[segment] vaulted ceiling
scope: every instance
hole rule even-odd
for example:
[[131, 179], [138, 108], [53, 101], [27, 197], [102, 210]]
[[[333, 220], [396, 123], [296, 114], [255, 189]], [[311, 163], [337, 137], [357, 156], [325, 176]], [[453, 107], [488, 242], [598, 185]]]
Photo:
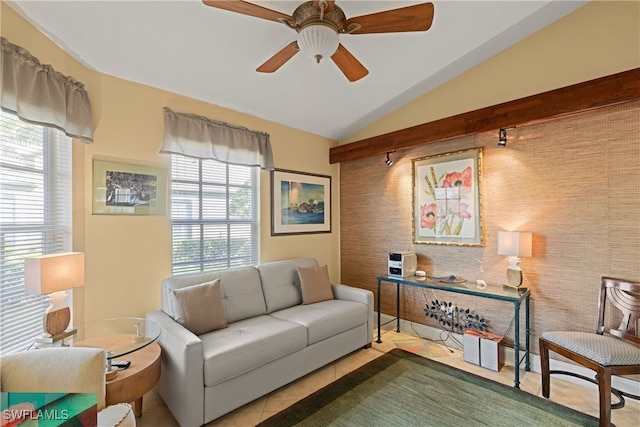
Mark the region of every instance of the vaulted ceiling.
[[[429, 31], [375, 34], [340, 34], [340, 41], [369, 71], [368, 76], [350, 83], [331, 60], [318, 62], [299, 53], [273, 73], [258, 73], [255, 69], [289, 43], [296, 40], [297, 33], [284, 24], [211, 7], [198, 0], [165, 1], [153, 0], [123, 1], [7, 1], [13, 8], [83, 64], [102, 73], [176, 93], [336, 140], [342, 139], [414, 99], [424, 94], [584, 5], [587, 1], [458, 1], [454, 0], [434, 1], [434, 22]], [[421, 3], [414, 1], [373, 1], [337, 0], [338, 4], [349, 18]], [[295, 1], [251, 1], [269, 9], [290, 15], [301, 2]]]

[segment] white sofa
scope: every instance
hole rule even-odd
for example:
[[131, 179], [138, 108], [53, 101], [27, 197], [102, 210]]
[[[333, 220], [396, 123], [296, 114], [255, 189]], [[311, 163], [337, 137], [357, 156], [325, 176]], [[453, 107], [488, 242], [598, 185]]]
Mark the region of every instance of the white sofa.
[[[160, 325], [163, 330], [158, 342], [162, 348], [162, 362], [161, 377], [156, 389], [182, 427], [200, 426], [301, 377], [357, 349], [370, 346], [373, 338], [373, 293], [367, 290], [336, 284], [327, 285], [332, 291], [334, 298], [303, 305], [303, 292], [297, 268], [319, 267], [314, 257], [265, 263], [258, 266], [167, 278], [162, 284], [161, 309], [147, 314], [148, 319]], [[228, 326], [211, 332], [196, 335], [175, 320], [180, 318], [172, 292], [219, 278]]]

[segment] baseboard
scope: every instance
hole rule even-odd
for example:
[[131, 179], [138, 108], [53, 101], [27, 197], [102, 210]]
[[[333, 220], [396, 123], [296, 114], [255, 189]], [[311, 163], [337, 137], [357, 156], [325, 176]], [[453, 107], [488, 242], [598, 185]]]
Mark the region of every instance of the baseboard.
[[[440, 342], [450, 347], [462, 351], [462, 334], [447, 332], [444, 340], [443, 329], [401, 319], [400, 324], [400, 330], [404, 333], [433, 341]], [[560, 360], [550, 359], [550, 369], [566, 371], [593, 378], [594, 374], [591, 370], [569, 363]], [[624, 392], [636, 395], [640, 395], [640, 381], [635, 381], [631, 379], [619, 377], [612, 377], [612, 384], [613, 387]], [[584, 380], [570, 376], [565, 375], [557, 377], [566, 381], [597, 389], [596, 385]], [[394, 317], [382, 313], [381, 320], [383, 325], [386, 325], [385, 329], [391, 329], [395, 331], [396, 327], [396, 322]], [[531, 353], [530, 358], [530, 365], [531, 371], [540, 374], [540, 359], [539, 355]], [[505, 363], [514, 366], [514, 349], [508, 346], [505, 350]], [[377, 339], [377, 324], [374, 333], [374, 340]], [[377, 312], [373, 315], [377, 320]]]

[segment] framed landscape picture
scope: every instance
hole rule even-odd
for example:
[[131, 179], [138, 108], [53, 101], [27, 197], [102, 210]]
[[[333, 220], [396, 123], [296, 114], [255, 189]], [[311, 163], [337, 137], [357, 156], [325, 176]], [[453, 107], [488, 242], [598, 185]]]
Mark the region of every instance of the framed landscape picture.
[[413, 217], [414, 243], [471, 246], [484, 246], [480, 183], [482, 158], [482, 149], [471, 149], [422, 158], [413, 160]]
[[167, 203], [167, 169], [106, 161], [93, 159], [93, 195], [92, 210], [93, 214], [118, 215], [165, 215]]
[[287, 170], [274, 169], [271, 173], [271, 203], [272, 207], [271, 224], [271, 236], [296, 234], [331, 233], [331, 177], [327, 176]]

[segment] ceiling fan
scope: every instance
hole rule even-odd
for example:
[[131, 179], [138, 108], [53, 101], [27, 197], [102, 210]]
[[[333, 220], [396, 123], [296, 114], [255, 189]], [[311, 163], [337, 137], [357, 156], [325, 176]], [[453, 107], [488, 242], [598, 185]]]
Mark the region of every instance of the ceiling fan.
[[325, 57], [330, 57], [350, 82], [354, 82], [366, 76], [369, 72], [339, 41], [338, 34], [361, 34], [426, 31], [430, 28], [433, 20], [434, 8], [433, 3], [424, 3], [380, 12], [347, 19], [341, 8], [335, 4], [335, 0], [315, 0], [306, 2], [297, 7], [291, 16], [243, 0], [203, 0], [204, 4], [213, 7], [285, 24], [298, 33], [298, 39], [287, 45], [257, 68], [258, 72], [271, 73], [277, 70], [301, 50], [315, 58], [318, 63]]

